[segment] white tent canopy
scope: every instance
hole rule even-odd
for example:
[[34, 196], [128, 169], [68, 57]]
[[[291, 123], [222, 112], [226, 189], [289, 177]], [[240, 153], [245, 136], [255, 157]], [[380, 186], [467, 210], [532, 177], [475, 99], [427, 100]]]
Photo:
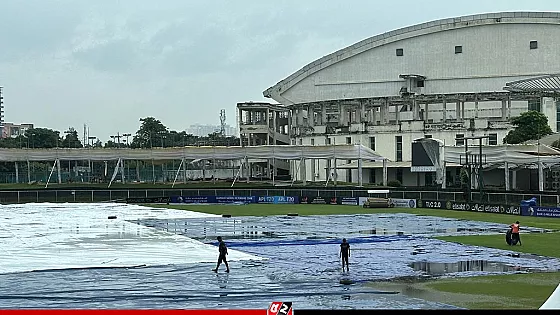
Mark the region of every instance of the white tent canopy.
[[[535, 164], [539, 162], [549, 164], [553, 164], [560, 163], [560, 151], [546, 145], [540, 144], [521, 144], [515, 145], [482, 146], [482, 153], [485, 157], [484, 164], [499, 164], [508, 163], [520, 165]], [[465, 162], [465, 146], [445, 146], [444, 151], [444, 158], [445, 162], [458, 163]], [[469, 147], [469, 155], [473, 155], [478, 156], [480, 152], [478, 144], [471, 144]]]
[[255, 159], [280, 159], [289, 160], [310, 159], [333, 159], [382, 161], [387, 159], [364, 145], [349, 145], [341, 144], [339, 145], [313, 146], [309, 145], [273, 145], [238, 147], [211, 147], [207, 146], [197, 147], [158, 148], [146, 149], [110, 148], [74, 148], [30, 149], [0, 149], [0, 161], [22, 161], [87, 160], [93, 161], [124, 160], [152, 160], [211, 159], [222, 160]]

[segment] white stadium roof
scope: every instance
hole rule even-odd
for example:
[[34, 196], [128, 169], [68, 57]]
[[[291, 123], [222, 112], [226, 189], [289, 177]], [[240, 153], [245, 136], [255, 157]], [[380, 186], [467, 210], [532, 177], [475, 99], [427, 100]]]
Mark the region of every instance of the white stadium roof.
[[65, 148], [41, 149], [0, 149], [0, 161], [44, 161], [65, 160], [90, 160], [95, 161], [118, 160], [170, 160], [193, 159], [238, 160], [245, 158], [254, 159], [271, 159], [298, 160], [302, 158], [307, 159], [319, 159], [370, 160], [381, 161], [385, 158], [369, 148], [362, 145], [352, 145], [340, 144], [336, 145], [315, 146], [307, 145], [272, 145], [237, 147], [224, 147], [216, 146], [164, 148], [141, 149], [107, 148], [75, 148], [71, 149]]
[[560, 12], [496, 12], [490, 13], [462, 16], [431, 21], [398, 29], [367, 38], [352, 45], [341, 49], [325, 56], [310, 63], [279, 82], [273, 86], [263, 91], [263, 96], [272, 99], [274, 95], [278, 95], [289, 89], [307, 77], [323, 69], [374, 48], [382, 46], [392, 42], [401, 41], [405, 39], [433, 33], [455, 29], [484, 25], [516, 23], [535, 23], [560, 25]]
[[550, 74], [548, 75], [540, 76], [506, 83], [504, 89], [513, 92], [539, 92], [556, 93], [560, 93], [560, 74]]

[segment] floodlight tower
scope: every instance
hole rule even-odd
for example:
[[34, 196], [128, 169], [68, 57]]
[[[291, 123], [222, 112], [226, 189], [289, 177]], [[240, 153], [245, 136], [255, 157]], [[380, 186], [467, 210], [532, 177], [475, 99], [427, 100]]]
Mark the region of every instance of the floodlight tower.
[[220, 132], [222, 136], [226, 136], [225, 131], [226, 118], [225, 109], [221, 109], [220, 112]]

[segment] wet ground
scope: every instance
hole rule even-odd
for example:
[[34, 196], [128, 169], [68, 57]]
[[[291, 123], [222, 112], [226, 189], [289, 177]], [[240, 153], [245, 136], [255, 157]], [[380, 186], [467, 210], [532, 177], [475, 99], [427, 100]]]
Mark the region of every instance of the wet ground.
[[[406, 296], [397, 291], [378, 291], [364, 284], [370, 281], [385, 281], [446, 276], [459, 277], [477, 275], [560, 270], [560, 259], [523, 254], [517, 257], [508, 251], [463, 245], [435, 240], [430, 236], [487, 233], [502, 238], [507, 226], [502, 225], [404, 214], [369, 215], [295, 216], [224, 218], [215, 216], [191, 217], [152, 215], [135, 216], [128, 213], [139, 210], [116, 204], [109, 212], [121, 211], [117, 217], [125, 219], [115, 224], [120, 233], [105, 235], [116, 247], [123, 240], [130, 246], [149, 246], [146, 240], [135, 245], [131, 240], [153, 238], [174, 240], [159, 248], [154, 246], [152, 251], [138, 249], [141, 254], [108, 266], [101, 264], [74, 264], [75, 268], [42, 268], [5, 270], [0, 276], [0, 305], [4, 308], [133, 308], [184, 309], [207, 308], [247, 308], [266, 309], [272, 300], [292, 301], [295, 309], [451, 309], [456, 307]], [[231, 273], [227, 274], [223, 265], [217, 274], [212, 272], [217, 251], [215, 239], [220, 234], [232, 252]], [[344, 236], [351, 243], [350, 272], [342, 273], [338, 254], [340, 241]], [[49, 252], [58, 258], [51, 266], [64, 261], [65, 251], [59, 248]], [[86, 244], [96, 244], [103, 233], [97, 233], [87, 238]], [[13, 230], [0, 236], [6, 239], [18, 234]], [[53, 245], [45, 242], [44, 246], [30, 250], [46, 250]], [[92, 221], [80, 221], [82, 232]], [[0, 221], [0, 231], [8, 227], [6, 221]], [[92, 245], [92, 260], [98, 248]], [[0, 257], [0, 267], [5, 262], [16, 265]], [[0, 248], [2, 255], [9, 254], [9, 250]], [[20, 262], [27, 258], [19, 252]], [[544, 232], [533, 228], [531, 232]]]

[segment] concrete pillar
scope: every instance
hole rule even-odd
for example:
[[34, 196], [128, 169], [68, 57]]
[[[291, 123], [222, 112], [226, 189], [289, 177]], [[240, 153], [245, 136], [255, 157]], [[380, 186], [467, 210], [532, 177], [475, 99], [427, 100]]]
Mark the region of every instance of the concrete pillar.
[[60, 161], [58, 158], [56, 161], [57, 175], [58, 179], [58, 183], [60, 184], [62, 183], [61, 172]]
[[412, 104], [413, 116], [413, 120], [419, 120], [419, 105], [415, 97], [413, 97]]
[[429, 110], [429, 103], [425, 103], [424, 121], [427, 122], [428, 122]]
[[30, 183], [31, 181], [31, 171], [30, 162], [31, 161], [27, 160], [27, 182]]
[[346, 123], [346, 108], [344, 105], [340, 104], [338, 104], [338, 108], [339, 116], [338, 114], [339, 124], [341, 125], [345, 125]]
[[315, 112], [313, 107], [312, 106], [308, 106], [308, 125], [312, 127], [315, 126]]
[[442, 122], [446, 122], [447, 116], [447, 105], [445, 96], [443, 96], [442, 101]]
[[238, 113], [238, 127], [241, 128], [241, 126], [243, 123], [243, 115], [242, 117], [243, 112], [241, 108], [239, 108], [237, 109]]
[[358, 186], [361, 187], [363, 186], [363, 161], [360, 157], [358, 160]]
[[381, 125], [383, 125], [387, 124], [388, 108], [389, 107], [387, 98], [385, 98], [383, 104], [380, 108], [380, 119]]
[[273, 143], [271, 144], [276, 145], [277, 143], [277, 139], [276, 139], [278, 127], [277, 129], [277, 113], [276, 111], [272, 111], [273, 117], [272, 121], [273, 125], [273, 133], [272, 135], [273, 139]]
[[292, 114], [293, 110], [289, 110], [288, 113], [288, 133], [287, 133], [289, 137], [290, 140], [291, 139], [292, 131], [292, 120], [294, 115]]
[[461, 118], [464, 119], [465, 119], [466, 115], [465, 117], [465, 101], [461, 101]]
[[461, 105], [460, 107], [461, 102], [459, 101], [457, 101], [456, 104], [456, 119], [458, 120], [462, 118], [461, 115], [461, 110], [460, 112]]
[[366, 104], [362, 103], [360, 109], [360, 116], [358, 121], [359, 123], [363, 123], [365, 119], [367, 122], [367, 113], [365, 109], [365, 105]]
[[337, 184], [338, 173], [337, 166], [337, 160], [336, 157], [333, 161], [333, 183], [335, 187]]
[[479, 109], [478, 94], [475, 94], [475, 104], [474, 102], [475, 108], [475, 116], [473, 117], [478, 118], [479, 114]]
[[446, 189], [447, 177], [446, 167], [446, 163], [447, 162], [443, 161], [442, 166], [442, 180], [441, 187], [442, 189]]
[[501, 113], [501, 119], [505, 121], [506, 119], [507, 121], [507, 112], [506, 108], [507, 104], [506, 100], [502, 100]]
[[387, 159], [384, 159], [383, 162], [383, 186], [387, 186], [388, 178], [388, 172], [387, 163]]
[[274, 129], [275, 131], [275, 127], [274, 120], [272, 122], [272, 128], [271, 126], [270, 113], [270, 109], [267, 108], [265, 113], [266, 117], [264, 120], [264, 123], [265, 121], [268, 128], [267, 130], [267, 134], [268, 134], [270, 129]]
[[397, 124], [399, 123], [400, 119], [400, 106], [396, 105], [398, 106], [395, 106], [395, 119]]
[[541, 111], [548, 119], [548, 124], [553, 132], [557, 132], [557, 113], [556, 102], [554, 98], [550, 97], [543, 97], [541, 100]]
[[18, 163], [16, 160], [15, 165], [15, 183], [19, 183], [19, 170]]
[[304, 158], [302, 157], [300, 160], [300, 175], [302, 182], [305, 187], [307, 179], [306, 177], [307, 175], [306, 168], [306, 162]]
[[511, 99], [508, 95], [507, 102], [507, 108], [508, 106], [507, 113], [507, 119], [511, 118]]
[[322, 105], [321, 108], [321, 121], [320, 125], [326, 125], [327, 121], [327, 118], [326, 105]]
[[246, 182], [249, 183], [250, 181], [250, 177], [251, 173], [250, 169], [250, 165], [247, 157], [244, 158], [244, 162], [246, 173]]
[[510, 176], [509, 163], [507, 162], [504, 163], [505, 181], [505, 190], [508, 191], [510, 190]]
[[517, 188], [517, 170], [512, 170], [511, 179], [512, 179], [511, 184], [511, 188], [512, 190], [516, 190]]

